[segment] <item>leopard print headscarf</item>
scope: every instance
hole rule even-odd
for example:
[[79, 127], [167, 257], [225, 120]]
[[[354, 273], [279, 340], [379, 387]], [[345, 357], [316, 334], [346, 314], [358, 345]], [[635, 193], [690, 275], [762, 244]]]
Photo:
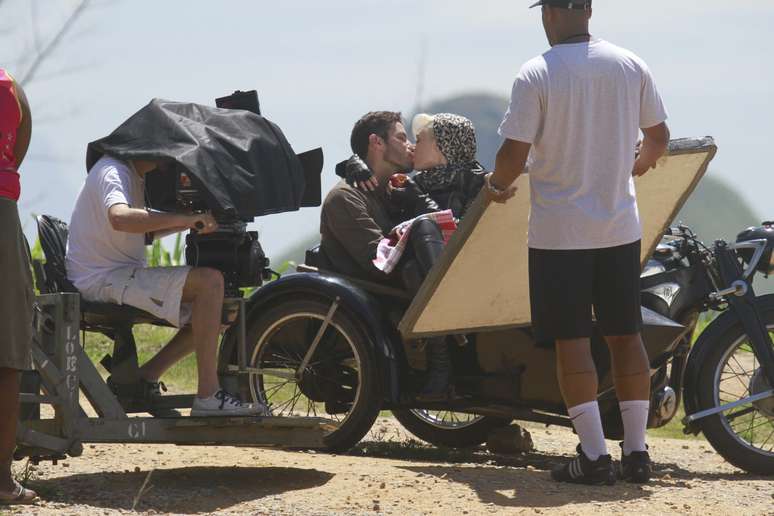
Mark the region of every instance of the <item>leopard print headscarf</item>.
[[475, 161], [477, 144], [474, 125], [468, 118], [454, 114], [443, 113], [433, 116], [433, 132], [439, 149], [450, 165], [468, 164]]
[[442, 113], [433, 116], [433, 131], [437, 146], [448, 162], [448, 165], [443, 165], [429, 170], [417, 172], [415, 179], [422, 189], [427, 192], [445, 189], [454, 183], [457, 175], [460, 171], [474, 169], [478, 167], [476, 159], [477, 144], [474, 125], [468, 118], [454, 114]]

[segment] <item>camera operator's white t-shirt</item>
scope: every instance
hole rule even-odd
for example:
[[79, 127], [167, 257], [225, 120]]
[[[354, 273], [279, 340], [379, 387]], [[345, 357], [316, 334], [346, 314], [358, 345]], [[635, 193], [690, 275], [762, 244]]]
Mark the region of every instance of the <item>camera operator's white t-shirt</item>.
[[520, 71], [514, 84], [510, 106], [499, 130], [502, 137], [532, 144], [526, 171], [530, 175], [531, 207], [528, 242], [531, 248], [560, 250], [606, 248], [635, 242], [642, 237], [632, 175], [639, 129], [655, 126], [667, 120], [667, 114], [646, 64], [631, 52], [599, 39], [588, 42], [557, 45], [544, 54], [527, 62]]
[[102, 278], [108, 273], [117, 269], [129, 266], [145, 267], [145, 235], [114, 230], [108, 219], [108, 209], [115, 204], [126, 204], [133, 208], [145, 208], [143, 179], [124, 162], [105, 156], [98, 161], [91, 169], [77, 199], [70, 223], [66, 259], [67, 276], [79, 291], [87, 291], [97, 288]]

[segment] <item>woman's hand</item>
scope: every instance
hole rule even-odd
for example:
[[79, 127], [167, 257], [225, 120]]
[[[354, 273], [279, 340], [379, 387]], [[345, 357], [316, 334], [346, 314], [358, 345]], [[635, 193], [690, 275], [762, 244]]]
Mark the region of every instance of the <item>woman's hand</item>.
[[370, 178], [364, 181], [355, 181], [353, 186], [363, 191], [374, 191], [379, 186], [378, 182], [375, 177], [371, 176]]
[[336, 174], [346, 180], [347, 184], [363, 191], [373, 191], [379, 186], [378, 181], [373, 175], [366, 163], [356, 155], [345, 161], [339, 163], [336, 167]]

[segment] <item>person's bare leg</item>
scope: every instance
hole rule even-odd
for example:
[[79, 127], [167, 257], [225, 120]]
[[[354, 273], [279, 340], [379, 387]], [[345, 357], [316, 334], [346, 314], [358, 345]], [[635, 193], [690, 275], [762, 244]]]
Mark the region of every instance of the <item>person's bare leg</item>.
[[560, 340], [556, 342], [557, 366], [557, 375], [563, 398], [567, 407], [573, 407], [588, 402], [596, 400], [598, 388], [598, 382], [596, 368], [592, 358], [589, 339]]
[[612, 360], [613, 375], [621, 413], [624, 430], [624, 439], [622, 445], [624, 455], [628, 455], [634, 452], [643, 452], [647, 451], [646, 440], [646, 432], [649, 414], [650, 396], [650, 366], [647, 354], [639, 334], [635, 335], [606, 337]]
[[140, 377], [148, 381], [156, 382], [170, 367], [195, 350], [195, 343], [191, 326], [187, 326], [177, 332], [173, 338], [153, 357], [144, 364], [140, 369]]
[[607, 449], [598, 405], [596, 400], [598, 389], [598, 379], [595, 365], [591, 353], [590, 338], [568, 340], [560, 340], [556, 342], [557, 360], [557, 374], [562, 394], [566, 404], [569, 417], [578, 436], [584, 453], [590, 460], [595, 461], [602, 455], [607, 455]]
[[217, 373], [217, 351], [224, 295], [224, 282], [222, 274], [218, 270], [207, 268], [194, 268], [189, 273], [183, 289], [183, 301], [192, 303], [192, 316], [191, 320], [192, 338], [196, 355], [198, 378], [197, 397], [206, 398], [211, 396], [220, 389]]
[[606, 339], [611, 355], [613, 375], [618, 401], [643, 400], [650, 400], [650, 384], [649, 361], [640, 334], [625, 336], [608, 336]]
[[0, 414], [3, 414], [0, 418], [0, 492], [7, 493], [13, 491], [14, 487], [11, 471], [11, 466], [16, 443], [16, 431], [19, 414], [19, 383], [20, 375], [18, 370], [6, 368], [0, 368]]

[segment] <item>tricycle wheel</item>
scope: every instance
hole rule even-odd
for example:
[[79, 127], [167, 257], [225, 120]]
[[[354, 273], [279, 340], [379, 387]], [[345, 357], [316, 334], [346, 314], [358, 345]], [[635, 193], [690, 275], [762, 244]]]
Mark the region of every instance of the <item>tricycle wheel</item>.
[[[741, 324], [736, 324], [717, 339], [708, 342], [710, 349], [697, 349], [696, 352], [705, 353], [697, 384], [698, 411], [704, 410], [745, 398], [771, 389], [763, 369]], [[765, 475], [774, 475], [774, 396], [752, 403], [748, 403], [722, 413], [702, 418], [699, 422], [704, 435], [716, 451], [732, 464], [751, 473]], [[761, 314], [771, 336], [774, 336], [774, 310], [768, 309]]]
[[464, 448], [474, 447], [486, 442], [491, 431], [497, 428], [508, 426], [512, 421], [509, 419], [448, 411], [433, 411], [422, 409], [392, 410], [393, 414], [405, 429], [415, 436], [422, 440], [439, 447]]
[[[373, 343], [354, 318], [341, 307], [329, 317], [333, 302], [306, 299], [281, 302], [262, 314], [250, 323], [247, 335], [247, 352], [248, 364], [252, 371], [248, 376], [249, 390], [253, 400], [270, 405], [275, 416], [292, 417], [319, 417], [329, 419], [334, 429], [324, 438], [328, 451], [345, 451], [357, 444], [370, 429], [380, 410], [382, 401], [379, 378], [373, 354]], [[321, 330], [319, 342], [303, 371], [299, 373], [301, 364]]]

